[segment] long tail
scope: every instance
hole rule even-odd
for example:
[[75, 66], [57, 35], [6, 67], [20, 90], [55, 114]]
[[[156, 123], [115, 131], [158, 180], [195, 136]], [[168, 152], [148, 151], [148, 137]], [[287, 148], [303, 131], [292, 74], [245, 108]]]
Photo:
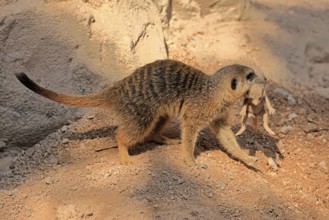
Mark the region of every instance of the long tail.
[[66, 105], [84, 107], [95, 107], [105, 105], [107, 104], [106, 97], [104, 93], [100, 92], [101, 93], [96, 93], [85, 95], [69, 95], [55, 92], [42, 87], [37, 84], [32, 80], [24, 73], [19, 73], [15, 74], [18, 80], [25, 86], [34, 92], [44, 97], [49, 99]]

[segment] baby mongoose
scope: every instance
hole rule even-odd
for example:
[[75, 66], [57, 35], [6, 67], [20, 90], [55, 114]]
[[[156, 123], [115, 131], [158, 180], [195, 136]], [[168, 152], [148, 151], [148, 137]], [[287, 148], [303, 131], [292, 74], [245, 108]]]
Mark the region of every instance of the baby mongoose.
[[126, 164], [131, 162], [127, 148], [151, 138], [159, 142], [171, 144], [179, 142], [162, 135], [161, 132], [170, 118], [175, 116], [181, 121], [182, 134], [181, 154], [185, 162], [189, 165], [195, 165], [194, 151], [196, 140], [200, 130], [209, 126], [226, 149], [233, 156], [248, 164], [256, 162], [257, 158], [250, 156], [240, 148], [228, 122], [228, 107], [248, 92], [251, 85], [263, 82], [254, 72], [251, 68], [237, 64], [224, 67], [210, 76], [197, 69], [178, 61], [168, 59], [152, 62], [135, 70], [131, 75], [117, 82], [113, 85], [99, 92], [87, 95], [70, 95], [58, 93], [39, 86], [23, 73], [16, 74], [17, 79], [28, 88], [40, 95], [57, 102], [73, 106], [110, 108], [117, 118], [119, 123], [116, 137], [121, 163]]
[[276, 134], [270, 129], [269, 124], [269, 114], [271, 115], [275, 113], [275, 109], [272, 107], [270, 102], [265, 92], [266, 79], [264, 76], [263, 84], [261, 83], [253, 84], [249, 90], [246, 94], [246, 98], [244, 100], [242, 110], [240, 111], [241, 121], [241, 127], [236, 134], [236, 136], [240, 135], [245, 131], [248, 118], [252, 118], [252, 126], [254, 131], [258, 131], [258, 126], [257, 128], [259, 118], [263, 118], [263, 126], [266, 131], [272, 135]]

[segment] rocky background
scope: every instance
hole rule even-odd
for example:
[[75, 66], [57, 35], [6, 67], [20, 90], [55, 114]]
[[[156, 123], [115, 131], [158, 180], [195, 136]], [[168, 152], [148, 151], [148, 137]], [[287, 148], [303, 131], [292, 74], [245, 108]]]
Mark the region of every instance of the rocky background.
[[[0, 0], [0, 120], [2, 128], [0, 132], [0, 219], [11, 219], [192, 219], [326, 219], [329, 213], [328, 157], [329, 123], [329, 28], [329, 1], [293, 0], [278, 1], [262, 0], [166, 0], [124, 1], [92, 0]], [[115, 128], [112, 116], [100, 111], [67, 107], [44, 99], [24, 88], [14, 77], [14, 73], [23, 71], [42, 85], [60, 92], [82, 94], [96, 91], [130, 74], [135, 68], [152, 61], [166, 58], [177, 59], [194, 66], [210, 74], [224, 65], [234, 62], [250, 65], [263, 73], [271, 81], [267, 92], [278, 113], [271, 118], [271, 128], [278, 134], [272, 138], [261, 128], [258, 134], [249, 129], [237, 139], [244, 148], [260, 158], [255, 171], [230, 158], [207, 130], [200, 134], [197, 147], [197, 161], [208, 165], [196, 168], [188, 168], [180, 161], [179, 146], [157, 146], [151, 143], [140, 146], [131, 152], [137, 162], [132, 166], [124, 167], [119, 164], [114, 136]], [[266, 164], [268, 155], [276, 158], [280, 169], [274, 170]], [[179, 136], [178, 125], [174, 123], [166, 130], [170, 135]], [[232, 116], [236, 115], [242, 103], [237, 103], [232, 112]]]

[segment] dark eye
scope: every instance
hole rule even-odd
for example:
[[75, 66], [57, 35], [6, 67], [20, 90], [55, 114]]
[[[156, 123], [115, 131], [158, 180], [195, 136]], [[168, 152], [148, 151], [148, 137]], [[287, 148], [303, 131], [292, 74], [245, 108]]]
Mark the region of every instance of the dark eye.
[[251, 72], [247, 75], [246, 79], [249, 81], [252, 81], [254, 79], [255, 75], [253, 72]]
[[238, 82], [237, 83], [237, 79], [234, 78], [231, 82], [231, 86], [232, 90], [236, 90]]

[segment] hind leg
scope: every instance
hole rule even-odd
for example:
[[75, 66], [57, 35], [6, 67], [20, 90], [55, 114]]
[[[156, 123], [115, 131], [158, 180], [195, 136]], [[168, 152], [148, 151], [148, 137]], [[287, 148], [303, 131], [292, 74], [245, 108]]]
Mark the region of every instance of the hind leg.
[[133, 145], [134, 143], [130, 141], [125, 131], [121, 129], [118, 132], [117, 130], [116, 139], [118, 146], [120, 161], [121, 164], [124, 165], [131, 164], [132, 162], [128, 151], [129, 147]]
[[156, 121], [151, 118], [147, 118], [150, 120], [140, 121], [130, 121], [121, 125], [118, 130], [116, 136], [116, 138], [118, 145], [120, 160], [122, 164], [128, 164], [132, 163], [132, 161], [128, 151], [133, 145], [143, 142], [148, 137], [152, 134], [152, 132], [156, 126]]
[[166, 125], [169, 123], [170, 119], [168, 115], [164, 115], [166, 116], [161, 116], [156, 124], [156, 125], [152, 133], [152, 140], [160, 144], [164, 144], [171, 145], [180, 144], [181, 142], [181, 140], [180, 139], [170, 138], [163, 135], [162, 132]]

